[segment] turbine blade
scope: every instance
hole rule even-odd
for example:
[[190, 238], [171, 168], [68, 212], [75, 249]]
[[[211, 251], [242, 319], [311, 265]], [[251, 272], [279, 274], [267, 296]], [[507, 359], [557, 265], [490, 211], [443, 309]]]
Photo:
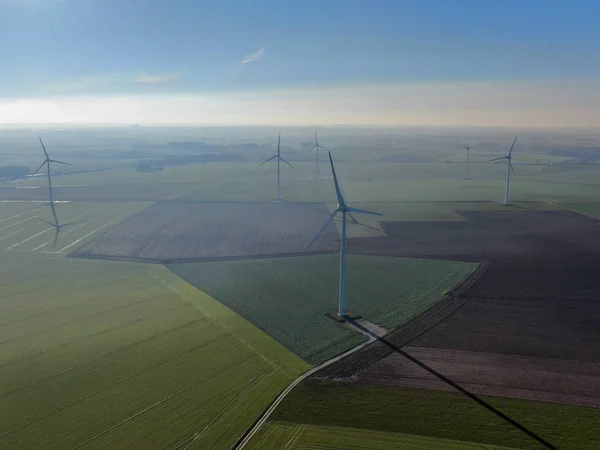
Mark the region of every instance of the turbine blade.
[[330, 215], [321, 228], [307, 247], [306, 246], [305, 252], [308, 252], [313, 245], [318, 239], [322, 233], [327, 227], [327, 226], [331, 224], [334, 219], [336, 214], [337, 214], [338, 210], [337, 209], [332, 213]]
[[33, 175], [37, 174], [42, 168], [46, 163], [48, 161], [44, 161], [32, 174]]
[[498, 161], [498, 160], [507, 159], [507, 156], [504, 156], [500, 157], [489, 160], [489, 162]]
[[318, 141], [317, 134], [315, 130], [315, 146], [319, 147], [317, 146], [319, 146]]
[[509, 164], [511, 171], [512, 169], [513, 174], [516, 174], [516, 172], [514, 168], [512, 163], [511, 163], [509, 159]]
[[467, 149], [465, 150], [470, 150], [470, 146], [464, 145], [463, 144], [463, 148]]
[[511, 157], [514, 146], [518, 137], [518, 133], [515, 137], [515, 138], [511, 146], [509, 151], [508, 156]]
[[331, 154], [331, 152], [328, 152], [332, 171], [337, 198], [340, 205], [344, 205], [345, 203], [343, 196], [341, 192], [339, 184], [334, 166]]
[[259, 166], [264, 164], [276, 158], [277, 158], [278, 155], [275, 155], [271, 157], [264, 161], [259, 164]]
[[348, 211], [351, 212], [361, 213], [366, 214], [381, 216], [383, 216], [383, 214], [382, 213], [370, 211], [352, 207], [348, 207]]
[[326, 147], [319, 144], [319, 148], [329, 151], [330, 151], [330, 149]]
[[308, 150], [311, 151], [318, 147], [317, 144], [314, 145]]
[[39, 139], [39, 140], [43, 149], [45, 155], [47, 160], [49, 159], [49, 156], [46, 150], [42, 140], [40, 136]]
[[59, 164], [71, 165], [73, 164], [57, 160], [49, 159], [48, 162], [58, 163]]
[[287, 164], [291, 167], [293, 168], [295, 167], [283, 158], [284, 157], [279, 156], [279, 159]]

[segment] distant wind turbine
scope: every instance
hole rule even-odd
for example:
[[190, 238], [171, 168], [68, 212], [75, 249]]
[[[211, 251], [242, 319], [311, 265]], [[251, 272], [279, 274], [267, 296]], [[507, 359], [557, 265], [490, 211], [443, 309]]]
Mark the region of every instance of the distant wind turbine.
[[308, 151], [313, 151], [311, 150], [316, 149], [316, 171], [318, 174], [319, 170], [319, 148], [330, 151], [329, 150], [329, 149], [319, 144], [317, 136], [317, 134], [315, 131], [315, 145]]
[[260, 163], [259, 166], [269, 162], [274, 159], [277, 159], [277, 200], [281, 200], [280, 193], [280, 161], [284, 162], [293, 168], [294, 166], [284, 159], [280, 154], [280, 141], [281, 133], [279, 133], [278, 140], [277, 148], [277, 152], [275, 155]]
[[50, 163], [57, 163], [59, 164], [72, 165], [69, 163], [57, 160], [51, 159], [48, 154], [41, 138], [39, 138], [41, 145], [45, 155], [45, 159], [35, 172], [34, 171], [33, 175], [37, 174], [46, 164], [47, 172], [48, 183], [49, 197], [49, 204], [53, 215], [54, 223], [43, 220], [42, 221], [46, 223], [55, 228], [54, 246], [56, 246], [61, 227], [65, 227], [71, 225], [71, 223], [64, 224], [60, 224], [56, 211], [54, 201], [52, 184]]
[[470, 151], [471, 147], [467, 145], [463, 145], [463, 147], [467, 150], [466, 163], [465, 180], [469, 180], [469, 167]]
[[339, 184], [330, 152], [328, 152], [338, 202], [336, 210], [329, 216], [322, 227], [305, 250], [308, 252], [312, 246], [318, 239], [324, 230], [331, 224], [338, 213], [342, 213], [342, 226], [340, 252], [340, 266], [339, 289], [339, 297], [338, 316], [344, 319], [346, 312], [346, 300], [345, 295], [346, 273], [346, 234], [347, 214], [352, 218], [352, 213], [361, 213], [381, 216], [381, 213], [364, 210], [348, 206], [345, 201]]
[[515, 172], [511, 162], [512, 158], [512, 152], [515, 144], [518, 137], [518, 133], [515, 137], [513, 142], [507, 155], [502, 157], [492, 159], [491, 161], [496, 161], [504, 159], [508, 160], [507, 161], [507, 165], [506, 182], [504, 204], [505, 206], [509, 204], [509, 193], [510, 177], [511, 171]]

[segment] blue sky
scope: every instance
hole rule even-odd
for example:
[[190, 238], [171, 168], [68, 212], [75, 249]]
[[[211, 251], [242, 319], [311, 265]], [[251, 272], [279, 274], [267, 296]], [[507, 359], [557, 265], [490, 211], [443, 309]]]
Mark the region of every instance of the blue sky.
[[276, 1], [250, 0], [0, 0], [0, 98], [12, 99], [96, 96], [217, 95], [240, 92], [248, 93], [268, 91], [393, 83], [458, 82], [531, 82], [537, 80], [575, 80], [600, 78], [600, 29], [597, 25], [600, 6], [596, 1], [512, 0], [366, 0]]

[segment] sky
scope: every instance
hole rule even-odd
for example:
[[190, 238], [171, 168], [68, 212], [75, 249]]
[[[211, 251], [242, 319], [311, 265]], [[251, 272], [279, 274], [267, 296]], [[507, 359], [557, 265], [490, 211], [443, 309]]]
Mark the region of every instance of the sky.
[[225, 0], [0, 0], [0, 124], [44, 123], [101, 124], [274, 124], [307, 125], [351, 124], [362, 125], [598, 126], [600, 117], [600, 29], [597, 25], [600, 3], [595, 1], [517, 0], [305, 0], [299, 1]]

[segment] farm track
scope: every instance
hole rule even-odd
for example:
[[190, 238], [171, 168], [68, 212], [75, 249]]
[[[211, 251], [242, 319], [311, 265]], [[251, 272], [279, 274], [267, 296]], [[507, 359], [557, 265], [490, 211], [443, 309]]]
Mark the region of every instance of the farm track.
[[[401, 348], [405, 345], [434, 327], [461, 308], [469, 300], [460, 296], [471, 287], [483, 274], [487, 268], [487, 264], [479, 264], [462, 283], [458, 285], [444, 298], [423, 313], [404, 324], [397, 329], [386, 335], [386, 340]], [[314, 374], [314, 378], [323, 379], [343, 379], [352, 377], [358, 372], [386, 357], [392, 352], [391, 348], [374, 339], [370, 344], [353, 353], [346, 358], [339, 360], [320, 371]]]
[[309, 378], [319, 371], [359, 351], [369, 345], [374, 340], [369, 336], [369, 340], [352, 349], [337, 356], [310, 370], [297, 378], [290, 384], [281, 393], [256, 421], [253, 425], [242, 437], [233, 448], [236, 450], [242, 450], [251, 440], [269, 418], [279, 405], [296, 386], [306, 379]]
[[[410, 329], [429, 315], [434, 315], [446, 304], [440, 303], [396, 332], [389, 334], [385, 339], [398, 347], [409, 345], [424, 355], [439, 354], [438, 358], [424, 356], [425, 360], [478, 393], [590, 406], [600, 406], [595, 390], [600, 378], [596, 364], [600, 363], [600, 330], [597, 326], [600, 315], [600, 280], [597, 275], [600, 270], [600, 222], [574, 211], [538, 211], [512, 208], [504, 211], [459, 211], [469, 221], [450, 223], [420, 222], [381, 223], [384, 229], [407, 238], [403, 243], [393, 237], [350, 240], [349, 249], [359, 253], [370, 251], [387, 255], [411, 256], [469, 261], [487, 260], [488, 268], [457, 294], [457, 307], [421, 328], [419, 333]], [[416, 370], [409, 361], [372, 343], [373, 354], [364, 350], [324, 370], [318, 376], [324, 378], [422, 388], [446, 389]], [[526, 372], [535, 364], [539, 365], [539, 376], [531, 378]], [[482, 365], [475, 355], [489, 355], [484, 364], [486, 372], [481, 375]], [[439, 360], [442, 355], [456, 355], [456, 361], [449, 356], [443, 365]], [[578, 388], [580, 384], [591, 386], [589, 390]], [[514, 362], [514, 373], [509, 369]]]

